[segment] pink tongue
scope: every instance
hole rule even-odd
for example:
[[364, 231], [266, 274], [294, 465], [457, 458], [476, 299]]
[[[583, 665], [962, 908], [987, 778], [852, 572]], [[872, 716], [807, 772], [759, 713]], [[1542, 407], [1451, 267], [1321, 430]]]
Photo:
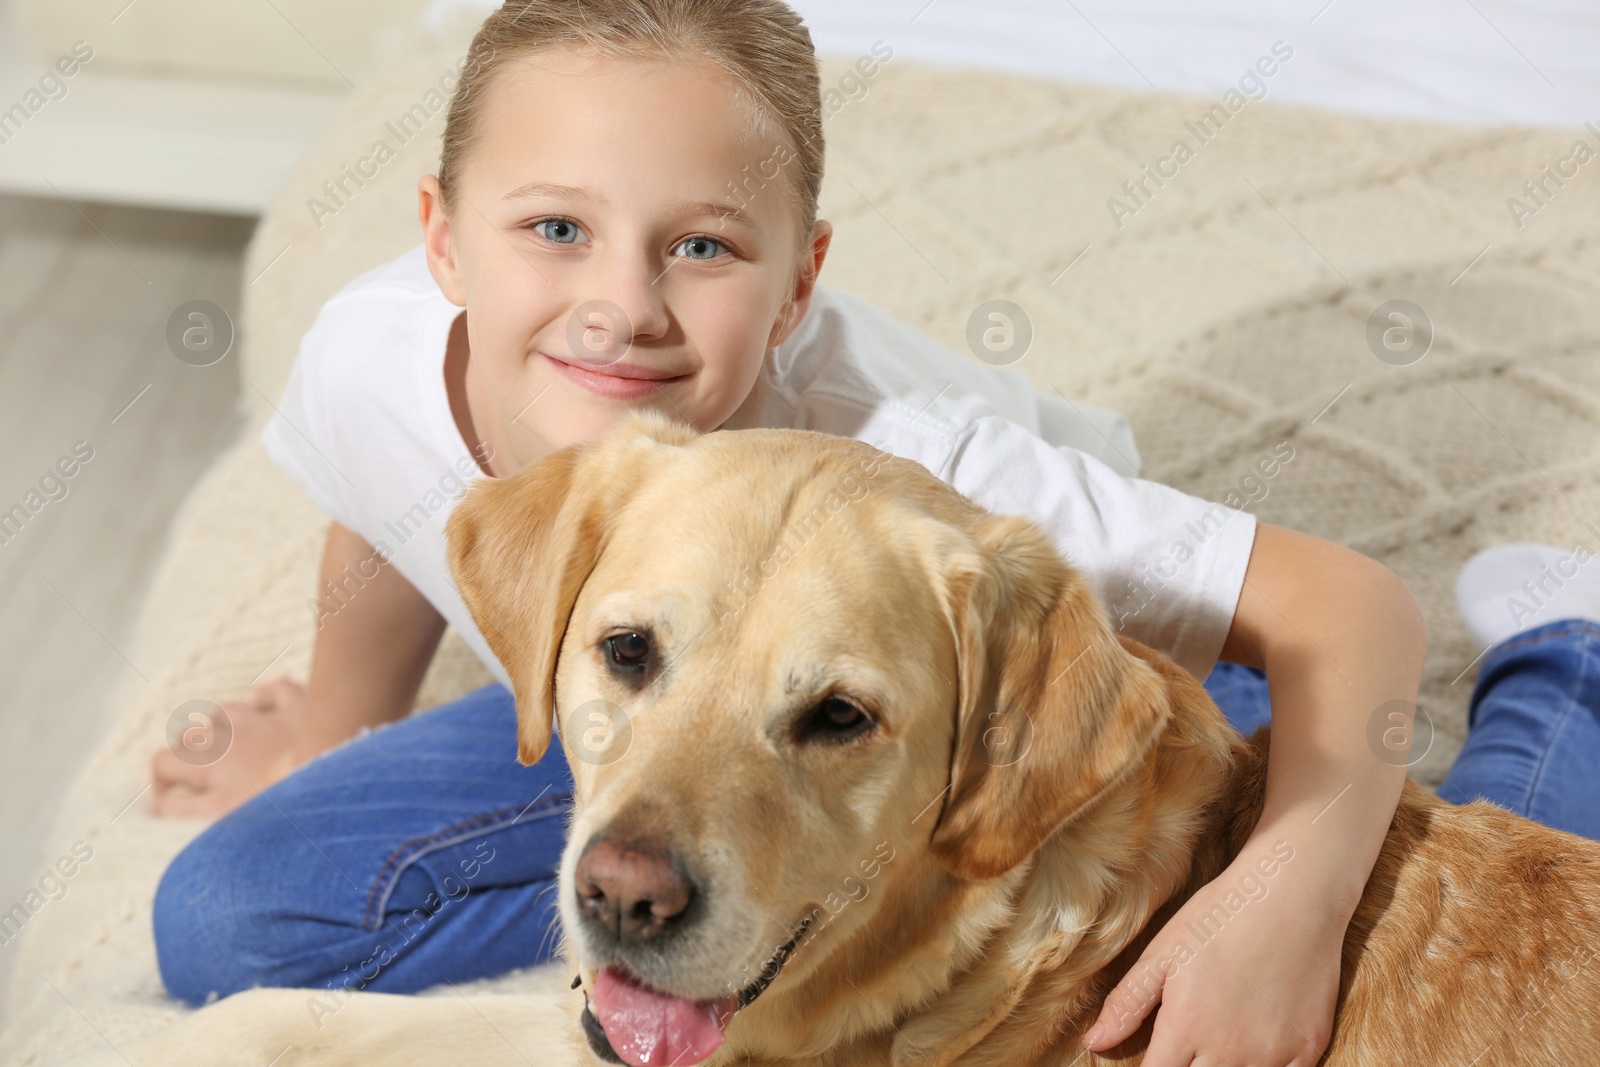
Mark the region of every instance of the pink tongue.
[[635, 1067], [679, 1067], [701, 1063], [724, 1043], [723, 1030], [737, 1005], [737, 996], [728, 996], [716, 1001], [698, 1002], [646, 989], [607, 967], [596, 975], [590, 1006], [618, 1057]]

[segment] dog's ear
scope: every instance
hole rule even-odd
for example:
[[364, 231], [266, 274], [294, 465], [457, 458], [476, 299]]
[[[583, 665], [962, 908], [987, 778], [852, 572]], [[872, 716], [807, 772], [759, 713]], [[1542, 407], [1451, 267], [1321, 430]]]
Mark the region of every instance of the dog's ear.
[[990, 879], [1011, 870], [1102, 794], [1149, 750], [1172, 713], [1169, 690], [1154, 668], [1123, 648], [1081, 575], [1064, 562], [1044, 534], [1025, 518], [988, 516], [975, 527], [975, 549], [958, 553], [945, 564], [942, 596], [955, 639], [958, 679], [957, 720], [949, 790], [930, 847], [943, 867], [966, 880]]
[[511, 679], [518, 712], [519, 760], [526, 765], [536, 763], [546, 752], [554, 724], [556, 661], [577, 596], [600, 558], [608, 532], [659, 452], [653, 444], [684, 445], [699, 436], [692, 428], [655, 414], [634, 414], [599, 442], [560, 450], [507, 477], [475, 484], [454, 510], [446, 527], [449, 563], [458, 588], [474, 620]]

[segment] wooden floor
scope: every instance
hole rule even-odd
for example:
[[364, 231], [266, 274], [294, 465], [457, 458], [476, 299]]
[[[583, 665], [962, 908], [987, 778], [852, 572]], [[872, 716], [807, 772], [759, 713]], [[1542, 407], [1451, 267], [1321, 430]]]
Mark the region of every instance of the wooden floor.
[[[182, 362], [168, 346], [167, 321], [187, 300], [212, 300], [237, 322], [243, 252], [254, 220], [0, 195], [0, 518], [15, 505], [42, 505], [20, 530], [0, 525], [0, 910], [9, 909], [44, 870], [47, 858], [37, 853], [52, 813], [106, 720], [105, 697], [124, 660], [132, 623], [160, 553], [175, 506], [236, 432], [237, 348], [211, 367]], [[69, 480], [49, 478], [75, 449], [93, 455]], [[0, 979], [11, 965], [0, 949]]]

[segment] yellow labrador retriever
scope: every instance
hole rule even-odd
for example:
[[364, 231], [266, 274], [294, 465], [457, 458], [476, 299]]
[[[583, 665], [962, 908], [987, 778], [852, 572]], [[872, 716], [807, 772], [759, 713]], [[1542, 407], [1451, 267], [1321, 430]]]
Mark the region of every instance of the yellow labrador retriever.
[[[565, 451], [469, 494], [449, 521], [451, 564], [470, 610], [515, 683], [522, 760], [538, 761], [557, 729], [576, 778], [576, 811], [560, 873], [561, 910], [591, 1062], [850, 1065], [1139, 1063], [1151, 1026], [1105, 1056], [1082, 1052], [1079, 1041], [1111, 986], [1176, 906], [1227, 866], [1260, 814], [1267, 737], [1239, 738], [1198, 683], [1159, 654], [1115, 633], [1085, 584], [1030, 521], [988, 514], [917, 466], [852, 440], [801, 431], [755, 430], [702, 435], [654, 416], [634, 416], [599, 444]], [[1347, 937], [1330, 1065], [1600, 1064], [1600, 846], [1479, 803], [1455, 808], [1410, 781]], [[1295, 853], [1288, 841], [1238, 896], [1245, 907]]]

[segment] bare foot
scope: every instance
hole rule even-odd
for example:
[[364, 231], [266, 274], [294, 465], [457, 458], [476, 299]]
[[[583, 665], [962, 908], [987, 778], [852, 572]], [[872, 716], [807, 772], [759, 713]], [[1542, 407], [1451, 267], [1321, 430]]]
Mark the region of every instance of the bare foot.
[[289, 678], [281, 677], [257, 687], [247, 699], [221, 705], [221, 716], [196, 712], [169, 745], [155, 753], [151, 765], [153, 788], [152, 813], [159, 817], [217, 818], [289, 774], [295, 765], [293, 754], [295, 742], [306, 720], [307, 697], [303, 685]]

